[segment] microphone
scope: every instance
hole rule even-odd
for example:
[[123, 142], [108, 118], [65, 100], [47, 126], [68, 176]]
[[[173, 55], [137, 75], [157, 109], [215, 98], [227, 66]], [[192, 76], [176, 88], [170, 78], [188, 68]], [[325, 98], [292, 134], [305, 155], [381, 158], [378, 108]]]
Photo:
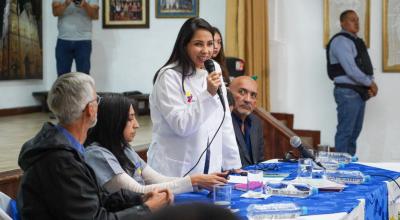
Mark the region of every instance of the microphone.
[[298, 149], [303, 158], [309, 158], [313, 160], [317, 165], [325, 169], [320, 162], [316, 162], [315, 159], [315, 158], [308, 150], [303, 147], [302, 142], [300, 138], [301, 137], [296, 136], [292, 136], [290, 139], [290, 145], [295, 148]]
[[[204, 65], [206, 69], [209, 74], [215, 71], [215, 69], [214, 62], [210, 59], [209, 59], [204, 62]], [[224, 98], [222, 93], [221, 86], [217, 89], [217, 93], [219, 97], [224, 110], [224, 111], [226, 110]]]

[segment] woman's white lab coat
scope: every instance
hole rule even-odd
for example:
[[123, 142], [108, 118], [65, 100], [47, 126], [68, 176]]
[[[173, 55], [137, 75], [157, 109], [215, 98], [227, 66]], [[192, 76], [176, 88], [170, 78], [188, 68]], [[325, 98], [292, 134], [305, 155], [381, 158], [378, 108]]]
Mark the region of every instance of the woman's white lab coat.
[[[223, 109], [220, 101], [218, 95], [211, 96], [207, 89], [207, 82], [206, 78], [208, 74], [206, 70], [197, 69], [195, 74], [185, 78], [184, 83], [185, 95], [182, 88], [182, 74], [171, 68], [175, 65], [169, 65], [160, 71], [152, 92], [150, 96], [150, 101], [151, 117], [153, 125], [152, 140], [148, 153], [148, 163], [152, 168], [165, 175], [170, 176], [182, 176], [186, 173], [195, 165], [201, 154], [207, 148], [207, 141], [211, 141], [221, 122], [223, 117]], [[226, 107], [225, 119], [218, 133], [210, 146], [210, 158], [209, 173], [241, 167], [241, 162], [231, 119], [231, 115], [226, 96], [226, 86], [222, 83], [222, 89]], [[190, 173], [203, 173], [205, 164], [206, 153], [205, 152], [199, 163]], [[221, 72], [220, 66], [215, 62], [216, 72]]]

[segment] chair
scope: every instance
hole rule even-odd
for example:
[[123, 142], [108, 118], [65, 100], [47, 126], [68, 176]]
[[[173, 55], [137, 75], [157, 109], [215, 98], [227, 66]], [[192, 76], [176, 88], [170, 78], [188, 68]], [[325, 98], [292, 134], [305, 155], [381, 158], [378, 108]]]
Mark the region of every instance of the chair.
[[35, 92], [32, 92], [32, 96], [38, 100], [40, 102], [41, 106], [41, 111], [44, 112], [48, 112], [50, 111], [48, 105], [47, 106], [47, 101], [48, 91], [39, 91]]
[[10, 203], [13, 200], [5, 194], [1, 192], [0, 193], [0, 219], [8, 220], [12, 220], [12, 219], [7, 213], [9, 209]]
[[226, 63], [227, 69], [229, 73], [230, 77], [234, 77], [243, 76], [245, 73], [245, 63], [242, 59], [234, 57], [226, 57]]
[[149, 101], [149, 94], [144, 94], [141, 92], [136, 90], [134, 91], [128, 91], [121, 93], [125, 96], [132, 99], [136, 100], [137, 104], [138, 112], [139, 115], [148, 115], [150, 114]]

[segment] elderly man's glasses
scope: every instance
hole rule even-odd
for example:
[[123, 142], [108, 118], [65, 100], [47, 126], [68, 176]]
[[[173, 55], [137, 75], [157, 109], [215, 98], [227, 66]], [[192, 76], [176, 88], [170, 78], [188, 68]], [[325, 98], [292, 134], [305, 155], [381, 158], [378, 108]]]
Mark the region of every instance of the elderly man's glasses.
[[102, 97], [98, 95], [97, 94], [96, 100], [98, 105], [101, 103]]
[[83, 110], [83, 112], [88, 104], [93, 102], [96, 101], [98, 105], [101, 103], [102, 97], [98, 95], [96, 95], [96, 98], [88, 102]]
[[96, 98], [88, 102], [88, 104], [92, 102], [96, 101], [98, 105], [99, 105], [102, 99], [102, 97], [98, 95], [96, 95]]

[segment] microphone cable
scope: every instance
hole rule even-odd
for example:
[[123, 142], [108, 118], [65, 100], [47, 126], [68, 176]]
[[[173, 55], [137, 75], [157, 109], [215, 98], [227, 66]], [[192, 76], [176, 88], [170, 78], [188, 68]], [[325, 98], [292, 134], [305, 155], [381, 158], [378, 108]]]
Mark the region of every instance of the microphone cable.
[[210, 146], [215, 138], [221, 127], [224, 121], [226, 112], [224, 109], [223, 117], [221, 122], [217, 130], [213, 136], [213, 138], [211, 140], [207, 145], [207, 146], [203, 151], [195, 164], [188, 172], [183, 175], [183, 177], [187, 176], [199, 163], [201, 159], [204, 154], [210, 147]]
[[393, 178], [389, 176], [385, 175], [377, 174], [367, 174], [370, 176], [384, 177], [390, 179], [396, 184], [399, 189], [400, 189], [400, 186], [398, 182], [397, 184], [397, 181]]

